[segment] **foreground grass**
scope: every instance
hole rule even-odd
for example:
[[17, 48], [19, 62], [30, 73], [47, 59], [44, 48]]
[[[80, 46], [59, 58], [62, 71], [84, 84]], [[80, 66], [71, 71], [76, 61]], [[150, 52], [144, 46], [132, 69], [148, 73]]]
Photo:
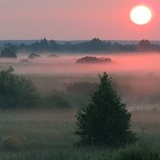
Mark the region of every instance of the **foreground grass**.
[[53, 110], [47, 111], [37, 111], [1, 111], [0, 115], [0, 119], [1, 123], [0, 130], [1, 143], [0, 148], [0, 159], [7, 160], [13, 159], [14, 160], [22, 159], [30, 160], [34, 159], [35, 160], [48, 160], [52, 159], [59, 160], [66, 159], [64, 160], [71, 159], [85, 159], [89, 158], [93, 159], [96, 157], [101, 157], [107, 152], [103, 149], [93, 148], [87, 147], [85, 148], [77, 147], [73, 144], [78, 140], [73, 133], [75, 125], [74, 126], [75, 118], [75, 111], [69, 110], [63, 110], [57, 111]]
[[[112, 155], [116, 155], [117, 151], [112, 151], [108, 149], [99, 147], [79, 147], [74, 145], [78, 138], [73, 134], [75, 127], [75, 110], [47, 110], [13, 111], [1, 111], [0, 114], [0, 160], [63, 160], [106, 160], [111, 159]], [[132, 127], [134, 131], [138, 132], [138, 134], [143, 136], [144, 139], [150, 143], [160, 145], [160, 139], [159, 141], [160, 133], [160, 121], [158, 117], [160, 116], [160, 111], [135, 111], [132, 114], [133, 123], [132, 121]]]

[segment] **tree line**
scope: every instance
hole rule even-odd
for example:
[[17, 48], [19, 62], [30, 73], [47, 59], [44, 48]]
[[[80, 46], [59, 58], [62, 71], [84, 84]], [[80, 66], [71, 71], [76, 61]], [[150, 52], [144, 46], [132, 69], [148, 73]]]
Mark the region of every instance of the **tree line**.
[[65, 52], [76, 53], [88, 53], [93, 52], [91, 53], [102, 52], [108, 53], [121, 52], [160, 52], [160, 44], [153, 44], [148, 40], [144, 39], [139, 41], [139, 43], [137, 44], [121, 44], [117, 42], [112, 43], [109, 41], [100, 40], [99, 38], [93, 38], [92, 40], [80, 42], [78, 43], [72, 43], [68, 41], [69, 42], [61, 43], [61, 44], [56, 42], [55, 40], [48, 40], [45, 38], [38, 41], [34, 42], [30, 44], [21, 43], [20, 45], [14, 45], [10, 43], [5, 44], [3, 48], [8, 48], [13, 51], [17, 53], [20, 52], [44, 52], [61, 53]]

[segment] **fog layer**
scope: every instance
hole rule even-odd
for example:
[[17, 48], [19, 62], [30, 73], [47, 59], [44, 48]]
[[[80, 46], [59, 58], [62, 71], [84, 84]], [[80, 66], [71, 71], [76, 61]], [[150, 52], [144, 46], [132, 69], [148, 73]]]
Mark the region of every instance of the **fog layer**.
[[[61, 54], [57, 56], [47, 56], [50, 55], [46, 53], [41, 55], [37, 58], [30, 59], [25, 55], [18, 55], [18, 59], [0, 59], [0, 66], [2, 70], [11, 66], [15, 69], [15, 73], [22, 74], [31, 78], [35, 84], [39, 93], [46, 94], [51, 94], [56, 95], [59, 91], [64, 93], [59, 93], [60, 97], [67, 99], [73, 106], [79, 106], [85, 102], [89, 100], [89, 92], [91, 95], [94, 91], [94, 86], [90, 91], [91, 86], [95, 83], [99, 83], [98, 74], [105, 72], [109, 73], [113, 79], [116, 89], [125, 102], [127, 102], [127, 105], [133, 108], [133, 109], [147, 107], [147, 108], [160, 107], [160, 69], [160, 54], [151, 53], [149, 54], [130, 53], [124, 54], [110, 54], [99, 55], [101, 54], [94, 55], [94, 57], [101, 58], [110, 58], [113, 62], [105, 63], [88, 63], [76, 64], [76, 59], [84, 57], [84, 55], [73, 55], [69, 54], [67, 55]], [[72, 91], [67, 89], [68, 84], [71, 84]], [[84, 93], [88, 86], [88, 94]], [[92, 56], [92, 54], [87, 54], [86, 56]]]
[[[48, 74], [76, 74], [85, 73], [83, 74], [92, 73], [101, 73], [105, 71], [110, 73], [123, 74], [129, 73], [138, 74], [138, 73], [143, 74], [147, 74], [151, 73], [155, 74], [159, 74], [160, 68], [160, 54], [151, 53], [149, 54], [132, 53], [129, 53], [125, 54], [114, 54], [100, 55], [98, 54], [93, 56], [95, 56], [99, 58], [103, 57], [104, 58], [111, 58], [113, 62], [111, 63], [93, 64], [95, 63], [85, 64], [76, 64], [76, 60], [79, 58], [83, 57], [83, 55], [62, 55], [62, 54], [58, 57], [50, 57], [46, 54], [41, 55], [41, 57], [32, 59], [28, 59], [26, 62], [27, 56], [25, 55], [18, 55], [18, 58], [13, 60], [11, 59], [0, 59], [0, 66], [1, 68], [5, 68], [9, 66], [11, 66], [15, 68], [16, 73], [31, 73], [37, 74], [41, 73]], [[87, 55], [90, 56], [92, 55]]]

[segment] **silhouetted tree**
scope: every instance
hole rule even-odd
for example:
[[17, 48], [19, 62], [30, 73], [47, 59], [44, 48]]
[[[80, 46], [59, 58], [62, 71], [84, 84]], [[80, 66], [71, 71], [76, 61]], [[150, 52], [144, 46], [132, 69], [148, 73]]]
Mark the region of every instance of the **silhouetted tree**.
[[140, 41], [138, 45], [142, 47], [150, 47], [151, 45], [150, 41], [148, 40], [144, 40], [144, 39]]
[[0, 57], [5, 58], [17, 58], [17, 56], [15, 52], [9, 48], [4, 48], [1, 52], [1, 53]]
[[22, 43], [19, 47], [19, 50], [22, 51], [27, 51], [28, 50], [28, 46], [26, 44]]
[[117, 51], [115, 52], [120, 51], [124, 51], [122, 49], [123, 45], [116, 42], [114, 44], [113, 42], [112, 49], [114, 52]]
[[40, 47], [41, 47], [41, 51], [48, 51], [49, 49], [49, 44], [46, 38], [42, 39], [41, 39], [39, 43]]
[[91, 103], [87, 105], [82, 106], [78, 111], [76, 116], [77, 118], [76, 124], [77, 126], [75, 134], [79, 136], [80, 136], [80, 142], [83, 144], [97, 144], [106, 145], [109, 147], [116, 147], [123, 146], [132, 142], [136, 141], [136, 137], [134, 133], [130, 130], [131, 114], [129, 113], [128, 112], [126, 108], [126, 104], [122, 102], [120, 97], [113, 88], [111, 79], [108, 74], [104, 73], [100, 78], [100, 83], [98, 89], [91, 97]]
[[51, 40], [48, 42], [50, 47], [50, 51], [57, 51], [58, 49], [58, 44], [55, 42], [57, 41]]
[[154, 49], [151, 44], [149, 40], [144, 40], [144, 39], [140, 41], [138, 45], [138, 51], [147, 51], [154, 50]]
[[15, 75], [13, 72], [14, 70], [11, 66], [9, 69], [3, 70], [0, 71], [0, 107], [6, 109], [11, 109], [27, 107], [35, 106], [37, 100], [37, 96], [35, 92], [35, 88], [32, 82], [28, 79], [22, 76]]

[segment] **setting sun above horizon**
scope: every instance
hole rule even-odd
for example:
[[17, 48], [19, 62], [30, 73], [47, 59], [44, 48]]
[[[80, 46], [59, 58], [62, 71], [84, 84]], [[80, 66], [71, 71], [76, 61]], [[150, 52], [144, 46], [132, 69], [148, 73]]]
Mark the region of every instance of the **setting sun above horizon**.
[[138, 25], [142, 25], [146, 24], [150, 21], [152, 17], [152, 13], [150, 9], [148, 7], [141, 5], [139, 6], [137, 6], [132, 9], [130, 13], [130, 17], [132, 21], [133, 22]]
[[[16, 39], [17, 40], [43, 39], [44, 38], [56, 40], [89, 40], [95, 37], [106, 40], [138, 40], [145, 39], [156, 40], [160, 40], [160, 34], [159, 30], [160, 26], [160, 20], [159, 16], [160, 6], [160, 0], [99, 0], [101, 1], [93, 0], [0, 0], [0, 17], [1, 23], [0, 36], [0, 40]], [[134, 8], [138, 6], [138, 8]]]

